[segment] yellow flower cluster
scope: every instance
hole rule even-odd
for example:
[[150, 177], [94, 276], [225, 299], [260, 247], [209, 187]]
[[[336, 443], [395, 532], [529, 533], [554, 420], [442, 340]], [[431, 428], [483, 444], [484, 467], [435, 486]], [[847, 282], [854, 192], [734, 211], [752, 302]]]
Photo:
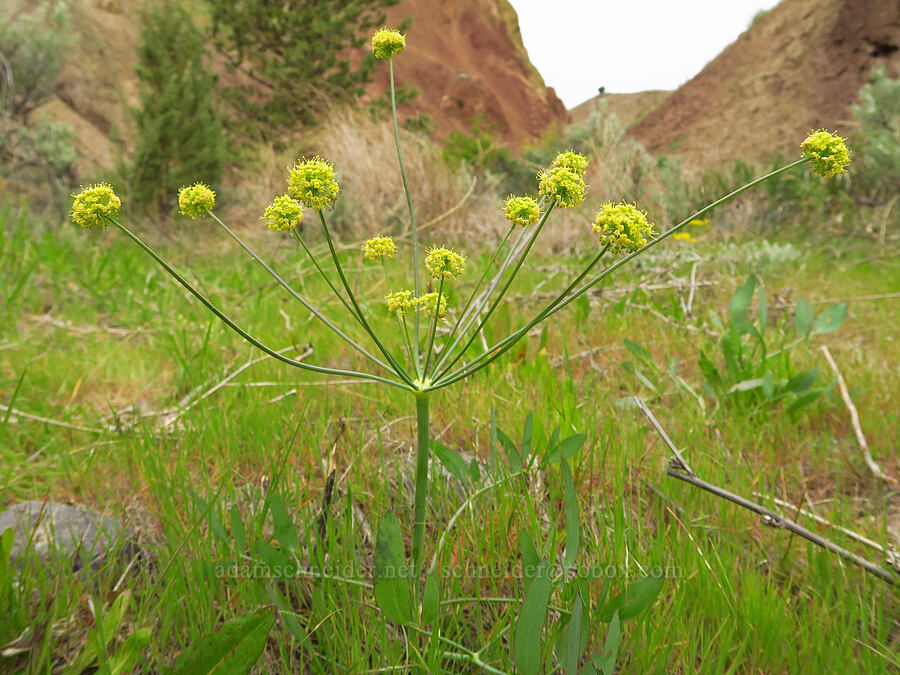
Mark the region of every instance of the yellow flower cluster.
[[647, 221], [646, 214], [638, 209], [634, 205], [623, 202], [616, 205], [610, 202], [603, 205], [597, 214], [592, 229], [597, 234], [601, 245], [609, 245], [611, 253], [630, 252], [636, 251], [646, 245], [649, 239], [656, 235], [652, 224]]
[[322, 158], [317, 156], [309, 160], [297, 161], [291, 170], [288, 181], [289, 195], [301, 201], [307, 207], [319, 210], [333, 203], [341, 189], [335, 178], [334, 165]]
[[412, 311], [423, 311], [431, 317], [437, 310], [439, 318], [445, 318], [447, 310], [447, 300], [445, 295], [434, 292], [424, 294], [415, 298], [413, 290], [401, 290], [388, 293], [385, 297], [388, 311], [392, 313], [398, 312], [402, 315]]
[[192, 186], [184, 186], [179, 189], [178, 200], [180, 213], [193, 219], [201, 217], [205, 215], [215, 207], [215, 192], [206, 185], [198, 182]]
[[579, 204], [584, 198], [586, 188], [583, 176], [578, 172], [564, 166], [551, 166], [551, 168], [540, 172], [538, 176], [539, 182], [539, 191], [541, 195], [550, 200], [555, 201], [557, 205], [563, 208], [571, 208]]
[[366, 241], [363, 247], [364, 255], [365, 259], [372, 261], [376, 261], [388, 257], [392, 257], [395, 253], [397, 247], [391, 237], [375, 237]]
[[571, 151], [567, 151], [558, 155], [551, 165], [551, 168], [561, 167], [566, 168], [582, 176], [584, 175], [589, 163], [588, 159], [584, 155]]
[[526, 196], [521, 198], [510, 194], [505, 203], [505, 217], [509, 220], [516, 224], [524, 227], [537, 222], [540, 218], [540, 209], [538, 204], [533, 198]]
[[845, 139], [824, 130], [819, 130], [811, 133], [800, 146], [804, 156], [812, 161], [812, 171], [817, 174], [829, 178], [844, 172], [850, 161], [850, 152], [845, 143]]
[[275, 231], [288, 231], [297, 227], [301, 222], [303, 217], [301, 204], [295, 199], [287, 195], [283, 195], [274, 199], [272, 203], [266, 209], [262, 218], [270, 230]]
[[427, 252], [425, 259], [425, 266], [431, 276], [436, 279], [454, 279], [463, 273], [465, 266], [466, 258], [451, 250], [443, 247], [434, 247]]
[[398, 31], [384, 28], [375, 32], [372, 38], [372, 50], [376, 58], [383, 60], [389, 59], [394, 54], [399, 54], [405, 47], [405, 36]]
[[82, 189], [80, 193], [74, 195], [74, 201], [69, 216], [73, 222], [87, 229], [105, 229], [109, 224], [109, 219], [117, 216], [122, 203], [115, 194], [112, 187], [108, 183], [102, 182]]

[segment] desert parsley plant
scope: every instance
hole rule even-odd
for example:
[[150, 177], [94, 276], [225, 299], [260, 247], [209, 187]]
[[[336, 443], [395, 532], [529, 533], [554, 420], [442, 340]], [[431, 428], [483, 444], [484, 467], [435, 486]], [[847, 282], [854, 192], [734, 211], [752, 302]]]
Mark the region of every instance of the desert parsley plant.
[[[823, 130], [813, 132], [802, 144], [803, 157], [739, 188], [688, 217], [664, 233], [660, 233], [636, 204], [609, 201], [594, 215], [591, 227], [597, 238], [597, 252], [568, 285], [511, 333], [482, 349], [475, 344], [476, 338], [491, 320], [555, 209], [576, 208], [585, 199], [588, 158], [573, 152], [564, 152], [537, 176], [537, 196], [511, 195], [502, 207], [509, 226], [464, 302], [452, 307], [450, 288], [469, 272], [465, 254], [442, 246], [421, 250], [413, 198], [409, 188], [397, 120], [393, 59], [405, 49], [405, 35], [384, 28], [373, 35], [371, 48], [376, 58], [387, 61], [397, 156], [408, 209], [411, 243], [405, 251], [389, 236], [379, 234], [365, 242], [361, 254], [374, 273], [386, 276], [388, 292], [379, 298], [363, 297], [349, 283], [329, 225], [329, 212], [342, 191], [333, 165], [325, 158], [300, 159], [290, 168], [286, 194], [276, 197], [260, 217], [269, 229], [289, 233], [341, 304], [358, 337], [352, 337], [316, 306], [314, 299], [304, 298], [215, 214], [215, 193], [202, 183], [182, 188], [177, 196], [181, 213], [191, 218], [209, 216], [293, 298], [370, 363], [370, 370], [360, 371], [315, 365], [283, 355], [243, 329], [210, 301], [119, 220], [120, 201], [107, 183], [90, 186], [77, 194], [70, 215], [74, 222], [88, 229], [104, 229], [111, 224], [128, 236], [223, 322], [258, 349], [292, 367], [321, 374], [364, 380], [407, 391], [416, 410], [417, 428], [415, 486], [410, 572], [412, 597], [428, 602], [428, 581], [422, 594], [419, 589], [425, 554], [426, 510], [430, 445], [429, 404], [434, 393], [478, 374], [522, 340], [531, 330], [572, 303], [631, 260], [679, 233], [717, 206], [779, 174], [809, 161], [815, 173], [828, 177], [843, 172], [850, 159], [844, 140]], [[395, 518], [384, 517], [376, 550], [376, 599], [389, 619], [408, 624], [412, 619], [409, 609], [400, 610], [396, 597], [379, 596], [378, 561], [383, 539], [401, 540]], [[328, 253], [316, 256], [301, 232], [302, 206], [312, 211]], [[480, 667], [476, 652], [465, 658]]]

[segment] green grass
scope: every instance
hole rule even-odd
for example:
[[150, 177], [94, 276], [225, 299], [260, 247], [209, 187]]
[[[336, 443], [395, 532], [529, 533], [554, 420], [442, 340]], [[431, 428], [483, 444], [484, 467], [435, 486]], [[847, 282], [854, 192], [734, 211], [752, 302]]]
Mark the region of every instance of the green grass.
[[[0, 289], [4, 322], [0, 334], [0, 402], [24, 412], [99, 431], [92, 432], [0, 415], [0, 507], [25, 499], [70, 500], [132, 522], [151, 561], [127, 572], [112, 562], [90, 578], [60, 567], [47, 574], [25, 564], [18, 585], [1, 589], [0, 646], [32, 629], [26, 652], [0, 659], [0, 672], [46, 672], [75, 656], [93, 624], [87, 600], [103, 608], [125, 587], [134, 597], [113, 648], [137, 628], [152, 628], [142, 673], [169, 666], [179, 651], [232, 617], [269, 603], [280, 608], [262, 663], [271, 672], [412, 672], [417, 664], [435, 672], [469, 672], [470, 667], [441, 660], [422, 636], [404, 632], [381, 616], [370, 587], [373, 539], [381, 514], [391, 508], [408, 524], [412, 510], [414, 407], [410, 396], [364, 383], [331, 383], [263, 359], [190, 408], [165, 432], [151, 416], [132, 427], [125, 408], [164, 411], [215, 386], [229, 372], [258, 357], [117, 232], [88, 233], [1, 211]], [[807, 495], [820, 515], [879, 541], [890, 541], [885, 522], [900, 511], [900, 493], [869, 476], [856, 447], [847, 412], [836, 390], [794, 415], [779, 407], [755, 411], [728, 409], [711, 418], [675, 386], [654, 397], [621, 367], [626, 337], [646, 346], [659, 362], [678, 357], [682, 377], [700, 391], [699, 348], [714, 354], [715, 339], [706, 336], [708, 309], [724, 314], [733, 291], [749, 273], [761, 273], [773, 314], [803, 295], [819, 310], [837, 299], [850, 299], [850, 316], [840, 330], [798, 347], [792, 356], [798, 370], [818, 365], [831, 377], [817, 345], [828, 344], [848, 383], [877, 462], [898, 476], [897, 298], [853, 300], [900, 289], [900, 258], [864, 239], [794, 236], [798, 257], [750, 256], [759, 244], [741, 235], [733, 248], [714, 235], [705, 235], [691, 254], [677, 241], [602, 285], [602, 292], [566, 310], [479, 376], [432, 397], [433, 433], [440, 442], [480, 461], [480, 486], [510, 475], [492, 439], [491, 422], [516, 439], [529, 411], [535, 412], [535, 451], [541, 453], [554, 426], [588, 435], [572, 469], [581, 500], [582, 544], [577, 563], [611, 570], [610, 593], [656, 566], [667, 571], [664, 589], [651, 609], [623, 625], [622, 673], [897, 673], [900, 633], [898, 596], [887, 584], [783, 531], [763, 527], [755, 515], [665, 476], [666, 450], [637, 409], [616, 404], [631, 394], [643, 395], [700, 477], [748, 497], [755, 490], [797, 503]], [[558, 471], [534, 469], [478, 496], [449, 533], [442, 554], [440, 634], [510, 672], [509, 645], [522, 592], [520, 534], [525, 531], [551, 560], [565, 548], [564, 493]], [[274, 348], [312, 346], [311, 363], [357, 369], [366, 365], [282, 292], [208, 222], [199, 221], [174, 240], [144, 234], [235, 320]], [[560, 288], [572, 261], [538, 254], [526, 267], [491, 330], [496, 338], [540, 308], [528, 296]], [[259, 252], [333, 315], [340, 315], [289, 240], [248, 233]], [[465, 488], [434, 464], [426, 558], [465, 498]], [[311, 576], [290, 579], [217, 577], [216, 562], [262, 559], [272, 565], [290, 561], [356, 582]], [[699, 281], [690, 318], [680, 308], [688, 288], [634, 289], [688, 278], [695, 261]], [[362, 255], [350, 253], [351, 278], [376, 302], [388, 288], [358, 272]], [[337, 479], [323, 539], [317, 533], [324, 488], [331, 470]], [[832, 530], [806, 525], [877, 561], [878, 557]], [[605, 623], [590, 637], [594, 652], [602, 647]], [[295, 526], [286, 531], [273, 516], [285, 510]], [[595, 578], [588, 584], [595, 603], [604, 581]], [[551, 646], [560, 636], [560, 620], [545, 636]], [[776, 331], [793, 321], [782, 311]]]

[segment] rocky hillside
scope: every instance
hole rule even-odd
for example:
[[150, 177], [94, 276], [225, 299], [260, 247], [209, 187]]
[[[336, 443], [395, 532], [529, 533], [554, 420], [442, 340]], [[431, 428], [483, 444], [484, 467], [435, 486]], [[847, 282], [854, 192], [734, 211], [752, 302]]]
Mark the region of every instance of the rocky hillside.
[[[531, 64], [522, 43], [515, 12], [506, 0], [470, 0], [448, 3], [437, 0], [405, 0], [390, 10], [388, 21], [390, 26], [411, 15], [415, 21], [408, 34], [407, 49], [395, 65], [398, 81], [421, 90], [421, 95], [408, 107], [408, 111], [428, 113], [435, 124], [435, 136], [442, 139], [452, 128], [470, 132], [472, 117], [481, 117], [483, 125], [514, 147], [538, 135], [550, 124], [567, 122], [569, 113]], [[127, 108], [137, 101], [134, 69], [142, 0], [69, 0], [75, 39], [66, 62], [56, 96], [44, 108], [53, 117], [70, 123], [76, 129], [77, 147], [83, 157], [81, 174], [112, 165], [117, 157], [109, 135], [126, 128]], [[382, 94], [388, 83], [384, 67], [370, 89], [372, 97]]]
[[763, 16], [697, 75], [629, 130], [651, 151], [681, 155], [686, 165], [697, 169], [721, 165], [733, 157], [751, 161], [767, 161], [773, 149], [794, 155], [800, 142], [810, 129], [823, 127], [844, 132], [851, 131], [850, 108], [873, 67], [884, 64], [892, 76], [900, 75], [900, 2], [896, 0], [785, 0]]
[[628, 128], [640, 121], [660, 105], [671, 95], [672, 91], [662, 90], [650, 90], [641, 92], [616, 94], [614, 93], [605, 93], [589, 100], [569, 110], [572, 122], [584, 123], [595, 110], [601, 98], [606, 102], [609, 112], [615, 114], [624, 128]]

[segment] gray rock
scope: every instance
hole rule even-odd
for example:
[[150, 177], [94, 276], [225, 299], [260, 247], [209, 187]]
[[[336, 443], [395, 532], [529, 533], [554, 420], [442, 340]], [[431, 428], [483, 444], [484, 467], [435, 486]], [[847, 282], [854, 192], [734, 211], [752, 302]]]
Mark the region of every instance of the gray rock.
[[98, 568], [111, 549], [126, 550], [130, 548], [130, 534], [118, 521], [89, 510], [51, 502], [29, 501], [17, 504], [0, 514], [0, 534], [11, 527], [15, 532], [11, 558], [14, 563], [26, 554], [34, 555], [41, 559], [60, 557], [71, 559], [74, 572], [86, 567]]

